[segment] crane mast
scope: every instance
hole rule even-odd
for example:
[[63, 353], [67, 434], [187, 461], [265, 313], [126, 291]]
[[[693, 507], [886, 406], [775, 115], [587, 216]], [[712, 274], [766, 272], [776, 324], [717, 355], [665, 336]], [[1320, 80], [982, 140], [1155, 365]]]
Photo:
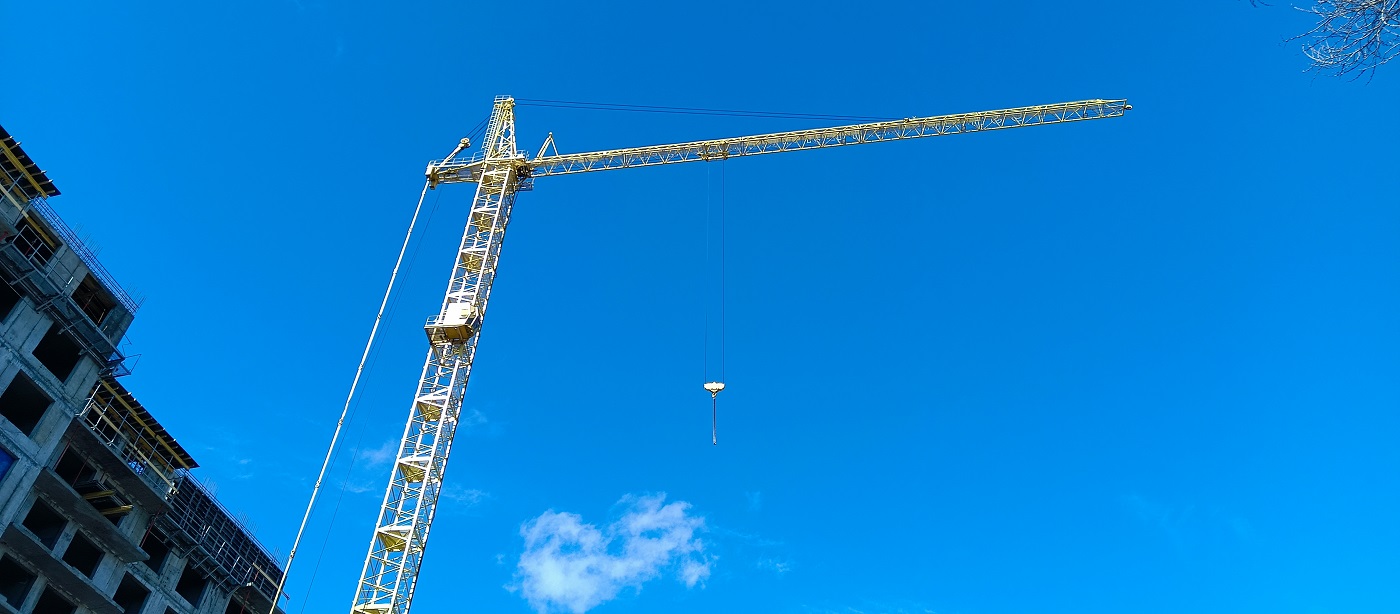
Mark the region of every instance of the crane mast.
[[459, 418], [463, 398], [509, 217], [517, 191], [517, 176], [513, 100], [498, 97], [485, 134], [479, 178], [468, 221], [440, 310], [425, 326], [430, 346], [407, 424], [398, 451], [351, 610], [357, 614], [403, 614], [409, 609], [428, 536], [441, 491], [443, 475]]
[[533, 180], [540, 177], [792, 151], [1119, 117], [1132, 107], [1124, 100], [1092, 100], [951, 115], [907, 119], [741, 137], [585, 153], [543, 155], [553, 136], [532, 160], [516, 148], [514, 99], [497, 96], [480, 152], [467, 160], [447, 159], [430, 163], [426, 172], [430, 188], [443, 183], [477, 183], [469, 218], [439, 312], [425, 324], [429, 350], [388, 484], [351, 609], [352, 614], [407, 614], [442, 486], [443, 478], [512, 206], [519, 191], [531, 189]]

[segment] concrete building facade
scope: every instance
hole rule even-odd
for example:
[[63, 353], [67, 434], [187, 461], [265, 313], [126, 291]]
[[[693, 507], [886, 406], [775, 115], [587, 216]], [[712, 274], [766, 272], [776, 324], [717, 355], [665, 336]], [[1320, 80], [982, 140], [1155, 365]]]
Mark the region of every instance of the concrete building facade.
[[139, 308], [47, 204], [59, 192], [7, 132], [0, 128], [0, 353], [0, 614], [236, 614], [271, 610], [281, 566], [190, 472], [197, 463], [120, 382], [125, 370], [119, 344]]

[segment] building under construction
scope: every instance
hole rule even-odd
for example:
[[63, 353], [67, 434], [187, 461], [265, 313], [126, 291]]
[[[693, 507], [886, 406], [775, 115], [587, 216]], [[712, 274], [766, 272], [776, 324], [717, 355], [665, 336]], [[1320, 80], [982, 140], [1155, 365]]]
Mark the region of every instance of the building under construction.
[[213, 614], [270, 611], [281, 571], [277, 561], [190, 473], [198, 464], [119, 381], [126, 371], [120, 345], [138, 307], [47, 204], [59, 191], [10, 135], [0, 127], [0, 301], [0, 614]]

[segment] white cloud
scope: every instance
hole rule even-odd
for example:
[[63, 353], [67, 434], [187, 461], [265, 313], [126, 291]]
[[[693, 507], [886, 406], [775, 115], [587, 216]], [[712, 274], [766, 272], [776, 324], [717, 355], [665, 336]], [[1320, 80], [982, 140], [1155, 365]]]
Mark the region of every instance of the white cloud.
[[756, 566], [760, 569], [774, 572], [780, 576], [784, 575], [793, 569], [791, 561], [775, 558], [762, 558], [757, 561]]
[[755, 511], [753, 512], [761, 511], [762, 507], [762, 495], [761, 491], [757, 491], [749, 492], [747, 491], [744, 493], [748, 503], [748, 507], [749, 511]]
[[[342, 488], [350, 494], [383, 493], [390, 478], [390, 468], [398, 456], [401, 443], [398, 439], [387, 439], [376, 447], [354, 449], [351, 462], [342, 480]], [[491, 494], [482, 490], [465, 488], [448, 482], [440, 493], [440, 499], [458, 510], [474, 507], [492, 498]], [[484, 424], [486, 419], [477, 412], [472, 415], [475, 424]]]
[[445, 484], [439, 496], [440, 500], [459, 507], [474, 507], [492, 498], [491, 494], [482, 490], [465, 488], [450, 483]]
[[705, 518], [690, 514], [690, 504], [680, 500], [665, 505], [663, 493], [653, 496], [626, 496], [619, 502], [626, 510], [621, 517], [602, 529], [582, 522], [580, 515], [549, 511], [524, 524], [521, 529], [525, 549], [518, 562], [516, 588], [537, 612], [566, 611], [579, 614], [615, 598], [625, 587], [640, 590], [642, 584], [670, 571], [688, 588], [703, 583], [709, 576], [713, 558], [704, 555], [704, 543], [694, 535], [705, 529]]
[[353, 451], [353, 457], [342, 480], [342, 489], [352, 494], [377, 493], [383, 492], [384, 486], [387, 482], [388, 467], [397, 456], [399, 441], [390, 438], [376, 448], [361, 448]]
[[488, 420], [484, 414], [476, 409], [471, 409], [462, 411], [459, 418], [458, 426], [459, 430], [471, 429], [488, 423]]
[[356, 452], [356, 457], [359, 462], [370, 468], [377, 468], [387, 466], [389, 462], [397, 457], [399, 445], [399, 441], [395, 439], [391, 439], [383, 442], [379, 447], [371, 449], [361, 449]]

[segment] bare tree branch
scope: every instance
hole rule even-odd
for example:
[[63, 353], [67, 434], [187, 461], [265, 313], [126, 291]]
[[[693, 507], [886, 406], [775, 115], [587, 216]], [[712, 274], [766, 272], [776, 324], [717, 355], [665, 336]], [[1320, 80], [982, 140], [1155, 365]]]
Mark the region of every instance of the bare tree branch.
[[1400, 54], [1400, 0], [1315, 0], [1314, 6], [1298, 9], [1318, 16], [1319, 22], [1311, 30], [1290, 40], [1303, 40], [1303, 52], [1311, 61], [1310, 69], [1337, 76], [1352, 75], [1356, 79], [1369, 73], [1372, 78], [1376, 68], [1387, 63]]
[[[1400, 0], [1314, 0], [1313, 6], [1297, 9], [1314, 15], [1320, 20], [1313, 28], [1303, 34], [1286, 39], [1290, 41], [1303, 40], [1302, 50], [1310, 61], [1309, 69], [1337, 76], [1352, 75], [1354, 79], [1363, 76], [1374, 77], [1375, 69], [1400, 55]], [[1248, 0], [1252, 6], [1269, 6], [1267, 2], [1260, 0]]]

